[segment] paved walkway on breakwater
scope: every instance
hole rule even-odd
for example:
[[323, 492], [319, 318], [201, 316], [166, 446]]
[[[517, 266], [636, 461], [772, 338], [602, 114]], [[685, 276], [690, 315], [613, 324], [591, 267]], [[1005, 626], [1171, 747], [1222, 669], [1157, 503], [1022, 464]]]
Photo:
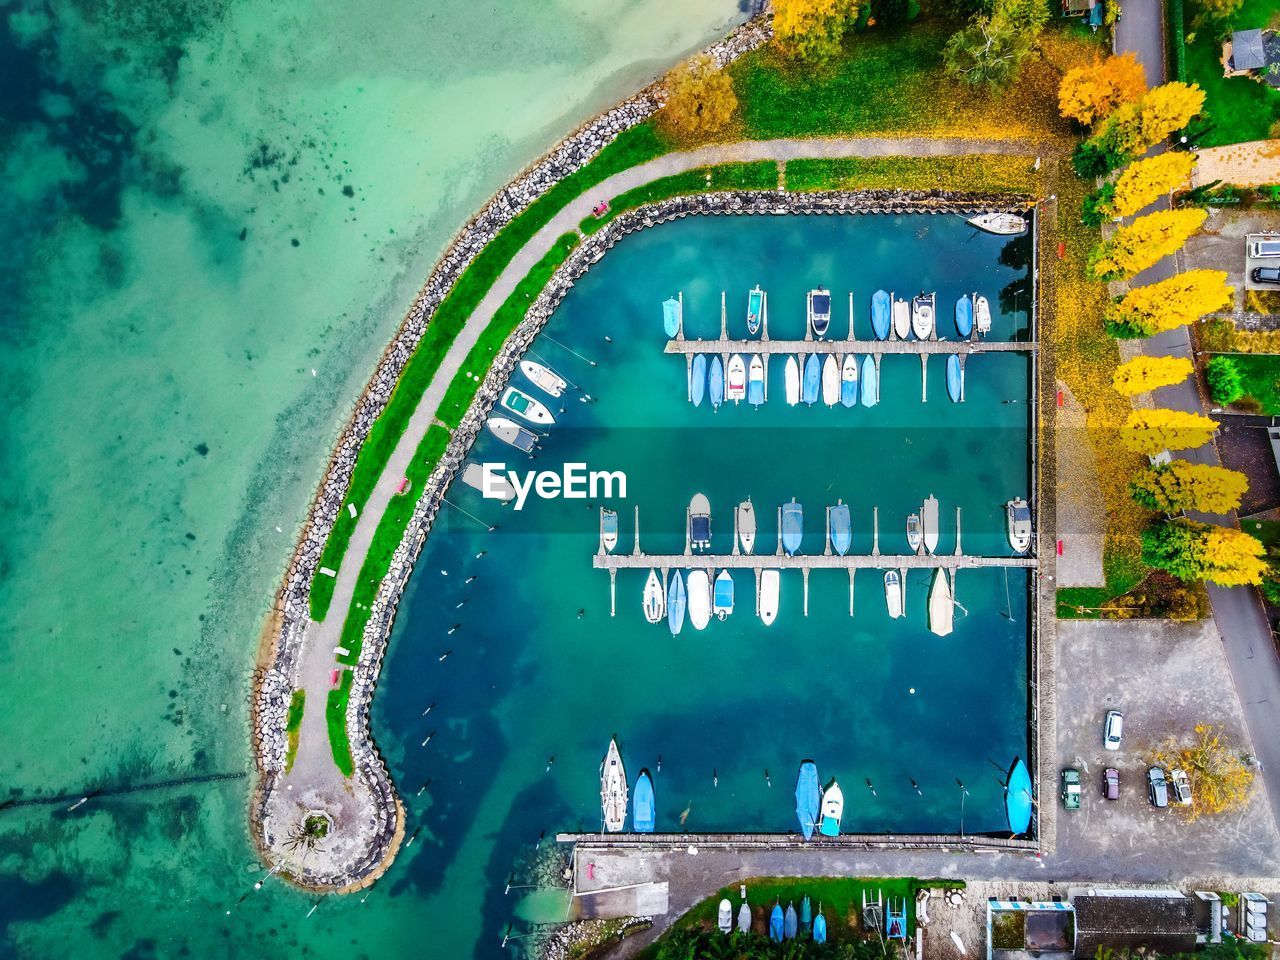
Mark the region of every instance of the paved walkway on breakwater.
[[913, 156], [1003, 155], [1027, 157], [1029, 164], [1047, 148], [1022, 141], [992, 141], [963, 138], [872, 138], [788, 139], [716, 145], [666, 155], [620, 172], [568, 203], [515, 255], [469, 318], [441, 362], [359, 516], [337, 576], [327, 619], [309, 626], [300, 656], [298, 683], [307, 693], [296, 764], [280, 785], [296, 791], [344, 791], [347, 785], [332, 761], [324, 712], [332, 669], [336, 669], [335, 653], [361, 568], [372, 543], [374, 532], [428, 427], [432, 425], [447, 388], [494, 315], [536, 263], [546, 255], [560, 236], [575, 230], [601, 198], [609, 199], [660, 178], [715, 164], [767, 160], [784, 163], [790, 159]]

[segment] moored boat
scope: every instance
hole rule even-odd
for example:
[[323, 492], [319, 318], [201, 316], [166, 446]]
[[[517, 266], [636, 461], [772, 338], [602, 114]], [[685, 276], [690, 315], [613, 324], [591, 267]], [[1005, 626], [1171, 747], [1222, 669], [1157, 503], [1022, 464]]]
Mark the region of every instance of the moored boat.
[[683, 577], [680, 571], [676, 570], [672, 575], [667, 591], [667, 617], [669, 629], [673, 637], [679, 635], [683, 627], [686, 612], [687, 600]]
[[833, 837], [839, 835], [843, 811], [844, 799], [843, 794], [836, 780], [833, 778], [823, 794], [821, 809], [820, 833], [825, 836]]
[[1006, 503], [1006, 522], [1008, 539], [1013, 550], [1018, 554], [1026, 554], [1030, 548], [1032, 535], [1032, 519], [1029, 504], [1025, 499], [1016, 498]]
[[843, 406], [850, 408], [857, 404], [858, 396], [858, 381], [859, 361], [857, 355], [851, 353], [844, 356], [841, 368], [841, 387], [840, 400]]
[[784, 373], [785, 389], [786, 404], [794, 406], [800, 402], [800, 366], [796, 356], [787, 356]]
[[681, 302], [675, 298], [670, 298], [663, 302], [663, 316], [664, 330], [668, 338], [674, 338], [680, 331], [682, 319], [682, 309]]
[[930, 631], [939, 636], [947, 636], [953, 631], [954, 605], [950, 580], [946, 569], [940, 567], [935, 570], [928, 598], [928, 621]]
[[979, 335], [984, 336], [990, 332], [992, 323], [989, 302], [985, 296], [976, 296], [974, 299], [974, 308], [976, 328]]
[[894, 335], [900, 340], [909, 340], [911, 333], [910, 306], [904, 298], [894, 298], [892, 305], [892, 323]]
[[[489, 477], [489, 489], [495, 493], [497, 498], [505, 503], [516, 498], [516, 490], [512, 483], [505, 477], [495, 471]], [[484, 470], [481, 465], [474, 463], [469, 463], [464, 468], [461, 479], [467, 485], [487, 496]]]
[[800, 764], [795, 792], [796, 804], [796, 812], [802, 834], [806, 841], [810, 840], [819, 820], [822, 790], [816, 765], [812, 760], [806, 759]]
[[803, 534], [803, 508], [793, 497], [790, 503], [782, 504], [781, 517], [782, 541], [784, 549], [788, 556], [794, 556], [800, 548]]
[[716, 618], [723, 621], [734, 611], [734, 580], [729, 570], [723, 568], [715, 579], [713, 598], [713, 613]]
[[618, 515], [616, 511], [605, 509], [601, 509], [601, 541], [606, 552], [612, 553], [617, 544], [618, 536]]
[[841, 377], [839, 363], [834, 355], [827, 355], [823, 363], [822, 380], [822, 396], [824, 404], [830, 407], [837, 405], [841, 399]]
[[788, 906], [785, 912], [784, 923], [784, 938], [788, 940], [795, 939], [798, 932], [798, 917], [792, 901]]
[[757, 354], [752, 356], [749, 367], [748, 380], [747, 401], [754, 406], [760, 406], [764, 401], [764, 368], [762, 358]]
[[784, 916], [780, 903], [776, 903], [771, 912], [769, 926], [769, 936], [773, 941], [781, 942], [783, 938]]
[[807, 298], [807, 310], [809, 324], [814, 334], [819, 340], [824, 339], [830, 325], [831, 313], [831, 298], [829, 290], [821, 288], [809, 291]]
[[606, 756], [601, 765], [601, 789], [602, 817], [605, 830], [609, 832], [619, 832], [624, 828], [628, 803], [628, 790], [625, 772], [615, 738], [611, 740]]
[[485, 423], [489, 430], [499, 439], [513, 447], [525, 453], [531, 453], [536, 449], [539, 435], [512, 420], [502, 417], [492, 417]]
[[895, 569], [885, 571], [884, 578], [885, 599], [888, 614], [890, 618], [895, 619], [902, 617], [904, 613], [903, 604], [903, 580], [901, 572]]
[[651, 777], [647, 768], [643, 768], [638, 776], [634, 791], [633, 809], [632, 818], [634, 831], [642, 833], [652, 833], [655, 827], [656, 819], [656, 805], [654, 787]]
[[935, 496], [931, 495], [922, 503], [921, 512], [921, 521], [924, 547], [927, 553], [934, 554], [939, 543], [939, 502]]
[[749, 498], [739, 504], [736, 511], [737, 534], [742, 552], [749, 555], [753, 552], [754, 542], [756, 531], [756, 519], [752, 502]]
[[731, 902], [725, 897], [720, 902], [718, 910], [718, 928], [720, 932], [727, 935], [731, 932], [733, 915]]
[[810, 897], [806, 894], [803, 898], [800, 910], [800, 921], [801, 929], [807, 931], [810, 926], [812, 917]]
[[936, 295], [932, 293], [926, 294], [922, 292], [913, 298], [912, 305], [911, 325], [913, 333], [917, 339], [923, 340], [933, 339], [935, 334], [935, 303]]
[[955, 310], [955, 323], [958, 335], [962, 338], [970, 338], [973, 328], [973, 303], [971, 295], [963, 295], [956, 301]]
[[922, 543], [922, 526], [919, 514], [913, 513], [908, 516], [906, 520], [906, 538], [912, 553], [919, 553]]
[[807, 357], [804, 365], [802, 399], [805, 404], [811, 405], [817, 401], [819, 397], [821, 377], [821, 362], [816, 354], [811, 354]]
[[688, 529], [690, 544], [695, 550], [704, 550], [710, 547], [711, 526], [709, 500], [699, 492], [690, 499]]
[[514, 387], [508, 387], [500, 402], [502, 407], [533, 423], [546, 424], [554, 424], [554, 417], [545, 405]]
[[780, 587], [780, 571], [776, 569], [766, 569], [761, 572], [759, 584], [759, 590], [758, 605], [760, 618], [766, 626], [771, 625], [775, 620], [779, 609]]
[[750, 933], [752, 924], [752, 917], [749, 904], [744, 900], [739, 909], [737, 920], [737, 930], [740, 932]]
[[962, 402], [964, 398], [964, 369], [958, 354], [950, 354], [947, 359], [946, 368], [946, 375], [948, 394], [952, 402]]
[[650, 569], [646, 582], [643, 595], [643, 609], [647, 622], [656, 624], [662, 619], [665, 613], [665, 593], [661, 578], [655, 569]]
[[845, 556], [851, 545], [851, 519], [849, 506], [839, 500], [837, 504], [829, 509], [829, 516], [832, 547], [839, 556]]
[[540, 363], [528, 359], [520, 361], [519, 366], [523, 374], [536, 386], [552, 397], [561, 397], [567, 385], [567, 381], [548, 367]]
[[696, 630], [704, 630], [711, 619], [712, 606], [710, 581], [706, 571], [701, 569], [696, 569], [689, 572], [687, 580], [687, 600], [689, 621]]
[[746, 365], [740, 355], [734, 354], [730, 359], [726, 370], [725, 399], [736, 404], [746, 397], [747, 387], [747, 380]]
[[1021, 216], [1013, 213], [1003, 212], [991, 212], [969, 218], [966, 222], [978, 229], [988, 233], [1003, 236], [1014, 236], [1027, 232], [1027, 221]]
[[813, 923], [813, 938], [816, 943], [825, 943], [827, 940], [827, 923], [819, 905], [819, 911], [814, 918]]
[[1020, 757], [1015, 757], [1007, 776], [1005, 790], [1005, 801], [1008, 824], [1011, 834], [1015, 836], [1026, 834], [1030, 826], [1033, 809], [1033, 785], [1028, 769]]
[[865, 407], [874, 407], [879, 401], [879, 393], [878, 372], [873, 355], [868, 354], [863, 358], [860, 382], [860, 402]]
[[723, 361], [716, 355], [711, 358], [709, 366], [709, 376], [708, 399], [713, 409], [717, 409], [723, 403], [725, 394], [725, 382]]
[[876, 339], [882, 341], [888, 339], [891, 328], [891, 294], [881, 289], [873, 294], [871, 302], [871, 318], [873, 333]]
[[689, 373], [689, 396], [695, 408], [700, 405], [705, 394], [707, 370], [706, 354], [696, 354], [693, 359]]
[[763, 314], [765, 295], [764, 291], [758, 285], [749, 292], [746, 320], [749, 333], [754, 336], [760, 332]]

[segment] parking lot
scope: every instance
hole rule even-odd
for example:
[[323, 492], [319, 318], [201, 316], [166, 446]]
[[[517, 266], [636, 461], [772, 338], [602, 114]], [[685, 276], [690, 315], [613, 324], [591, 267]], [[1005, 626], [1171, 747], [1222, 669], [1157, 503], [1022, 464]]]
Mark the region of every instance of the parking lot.
[[1228, 283], [1236, 289], [1235, 311], [1243, 310], [1246, 289], [1280, 291], [1280, 284], [1254, 284], [1248, 278], [1253, 266], [1280, 266], [1280, 259], [1258, 260], [1247, 259], [1247, 237], [1252, 234], [1265, 233], [1280, 233], [1280, 211], [1258, 209], [1246, 210], [1211, 208], [1203, 231], [1189, 239], [1178, 257], [1181, 270], [1199, 268], [1221, 270], [1228, 272]]
[[[1190, 820], [1182, 808], [1154, 809], [1147, 800], [1146, 772], [1153, 749], [1171, 734], [1189, 734], [1197, 723], [1220, 724], [1226, 737], [1243, 748], [1247, 743], [1243, 720], [1213, 620], [1198, 625], [1152, 622], [1059, 624], [1058, 707], [1059, 766], [1080, 769], [1084, 796], [1080, 811], [1062, 811], [1056, 785], [1042, 784], [1042, 797], [1058, 804], [1058, 850], [1049, 867], [1066, 868], [1077, 875], [1148, 877], [1153, 881], [1182, 874], [1274, 876], [1280, 869], [1280, 840], [1260, 778], [1255, 780], [1251, 802], [1245, 811]], [[1109, 709], [1120, 709], [1125, 717], [1124, 737], [1119, 751], [1104, 751], [1102, 739], [1103, 718]], [[1110, 765], [1120, 770], [1121, 799], [1105, 802], [1101, 796], [1102, 772]]]

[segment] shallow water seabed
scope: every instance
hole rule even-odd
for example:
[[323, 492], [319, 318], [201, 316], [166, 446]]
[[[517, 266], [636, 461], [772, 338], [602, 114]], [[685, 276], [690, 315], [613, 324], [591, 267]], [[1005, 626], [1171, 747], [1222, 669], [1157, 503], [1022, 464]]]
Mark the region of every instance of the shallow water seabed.
[[[374, 704], [373, 732], [407, 801], [409, 830], [419, 825], [433, 842], [400, 857], [415, 883], [504, 877], [542, 831], [600, 829], [598, 768], [610, 737], [617, 735], [631, 783], [643, 766], [656, 778], [659, 830], [792, 831], [796, 766], [808, 756], [845, 787], [845, 831], [956, 832], [962, 828], [958, 778], [967, 785], [962, 827], [966, 833], [1005, 831], [1002, 782], [1013, 756], [1027, 754], [1029, 574], [1024, 570], [961, 570], [955, 633], [942, 639], [926, 630], [927, 573], [909, 575], [907, 617], [889, 620], [879, 572], [858, 573], [851, 619], [846, 572], [813, 572], [805, 617], [799, 572], [783, 573], [782, 610], [771, 628], [756, 619], [750, 575], [736, 574], [736, 612], [725, 621], [675, 636], [641, 616], [644, 569], [619, 573], [616, 616], [609, 616], [609, 575], [593, 568], [600, 501], [531, 498], [522, 511], [487, 500], [461, 482], [453, 484], [405, 594]], [[631, 550], [636, 506], [646, 551], [680, 553], [686, 505], [696, 491], [710, 497], [714, 553], [730, 552], [733, 506], [750, 495], [758, 511], [757, 551], [773, 551], [777, 505], [794, 496], [805, 508], [804, 553], [822, 552], [823, 507], [843, 498], [854, 514], [854, 552], [871, 552], [873, 506], [879, 506], [881, 550], [906, 552], [903, 520], [931, 492], [941, 500], [941, 553], [955, 549], [955, 507], [962, 507], [965, 552], [1009, 556], [1002, 504], [1029, 493], [1028, 354], [975, 354], [969, 358], [965, 403], [947, 400], [942, 357], [929, 363], [929, 401], [922, 404], [918, 357], [884, 358], [881, 403], [873, 408], [788, 407], [783, 400], [781, 363], [771, 364], [770, 400], [764, 407], [689, 405], [684, 359], [663, 354], [661, 300], [683, 289], [687, 336], [718, 336], [721, 290], [727, 291], [731, 335], [743, 336], [746, 290], [757, 282], [769, 291], [770, 333], [777, 338], [803, 336], [805, 290], [826, 283], [837, 306], [832, 327], [844, 336], [851, 287], [858, 335], [870, 339], [868, 304], [874, 289], [938, 290], [942, 333], [954, 337], [950, 309], [959, 294], [976, 290], [992, 299], [995, 339], [1028, 336], [1027, 237], [1011, 242], [975, 233], [958, 216], [693, 217], [629, 236], [579, 280], [531, 347], [530, 356], [548, 363], [579, 387], [558, 401], [541, 394], [516, 373], [513, 383], [545, 401], [558, 418], [532, 462], [485, 431], [471, 459], [559, 472], [567, 462], [626, 474], [628, 496], [608, 502], [620, 513], [619, 553]], [[427, 806], [414, 793], [429, 778]]]

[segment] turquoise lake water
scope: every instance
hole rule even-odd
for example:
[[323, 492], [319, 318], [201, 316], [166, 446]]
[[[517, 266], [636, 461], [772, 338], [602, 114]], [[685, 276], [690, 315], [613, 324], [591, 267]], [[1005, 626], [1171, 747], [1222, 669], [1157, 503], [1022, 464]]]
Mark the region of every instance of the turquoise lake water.
[[[422, 831], [384, 883], [422, 901], [426, 917], [461, 901], [481, 903], [493, 937], [519, 912], [503, 894], [503, 881], [526, 859], [541, 831], [599, 829], [599, 764], [611, 736], [617, 735], [631, 781], [643, 766], [656, 773], [659, 830], [714, 830], [793, 831], [795, 769], [808, 756], [844, 786], [846, 832], [960, 832], [959, 778], [966, 786], [964, 831], [1004, 832], [1003, 770], [1027, 749], [1028, 576], [1019, 570], [961, 571], [955, 632], [944, 639], [926, 630], [926, 572], [909, 577], [907, 617], [889, 620], [879, 572], [859, 572], [850, 619], [846, 572], [812, 573], [808, 616], [804, 617], [800, 573], [784, 573], [779, 619], [767, 628], [754, 615], [753, 583], [739, 572], [736, 613], [701, 632], [645, 623], [640, 605], [645, 570], [619, 573], [617, 616], [609, 617], [608, 573], [592, 569], [600, 502], [534, 499], [517, 513], [456, 482], [407, 589], [374, 705], [374, 733], [406, 798], [409, 831]], [[957, 217], [694, 217], [629, 236], [577, 283], [531, 349], [596, 400], [547, 400], [558, 420], [532, 463], [486, 433], [472, 458], [551, 471], [571, 461], [627, 475], [619, 552], [629, 550], [636, 506], [647, 552], [681, 552], [685, 506], [698, 490], [712, 501], [714, 548], [730, 550], [733, 505], [750, 495], [758, 508], [760, 550], [774, 549], [774, 506], [795, 496], [806, 508], [805, 553], [822, 552], [822, 508], [842, 497], [854, 511], [854, 552], [870, 552], [872, 505], [880, 507], [881, 550], [906, 552], [903, 520], [931, 492], [941, 500], [942, 553], [954, 549], [954, 508], [962, 507], [964, 548], [968, 553], [1008, 555], [1002, 503], [1028, 492], [1028, 356], [990, 353], [969, 358], [964, 404], [947, 400], [941, 357], [930, 363], [929, 401], [922, 405], [917, 357], [885, 358], [881, 404], [874, 408], [786, 407], [780, 364], [772, 365], [769, 404], [693, 408], [686, 400], [684, 359], [662, 355], [661, 300], [682, 289], [689, 337], [718, 335], [720, 290], [728, 290], [732, 334], [743, 335], [746, 289], [758, 282], [770, 292], [770, 332], [778, 338], [803, 336], [805, 290], [824, 282], [834, 292], [837, 332], [847, 331], [847, 289], [854, 289], [857, 333], [869, 338], [868, 301], [874, 288], [937, 289], [944, 335], [957, 294], [977, 289], [999, 305], [993, 337], [1026, 337], [1026, 239], [1008, 242], [975, 233]]]

